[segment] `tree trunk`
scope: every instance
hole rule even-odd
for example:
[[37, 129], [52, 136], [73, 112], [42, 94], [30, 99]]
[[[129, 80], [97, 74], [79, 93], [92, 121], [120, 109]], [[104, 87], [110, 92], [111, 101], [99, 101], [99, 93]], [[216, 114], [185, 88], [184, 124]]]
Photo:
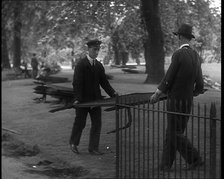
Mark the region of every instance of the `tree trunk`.
[[14, 49], [13, 66], [15, 68], [20, 67], [21, 55], [21, 29], [22, 25], [20, 17], [21, 6], [21, 2], [20, 1], [16, 1], [16, 5], [14, 11]]
[[117, 30], [116, 29], [111, 38], [112, 40], [112, 48], [114, 52], [114, 61], [115, 65], [120, 65], [119, 53], [118, 44], [118, 39], [119, 39]]
[[4, 26], [2, 29], [2, 68], [6, 68], [10, 69], [11, 68], [9, 60], [8, 51], [7, 44], [7, 40], [5, 28]]
[[129, 56], [128, 52], [124, 51], [121, 51], [120, 55], [121, 54], [122, 65], [126, 65], [126, 64], [129, 60]]
[[119, 52], [120, 56], [120, 58], [119, 56], [121, 63], [122, 61], [122, 65], [126, 65], [127, 61], [128, 63], [129, 58], [128, 49], [127, 51], [126, 44], [124, 42], [120, 42], [119, 44], [119, 48], [118, 49], [120, 53]]
[[165, 73], [164, 68], [164, 61], [165, 55], [163, 45], [164, 45], [162, 28], [161, 25], [159, 11], [159, 0], [141, 0], [142, 5], [141, 8], [143, 20], [146, 26], [147, 31], [148, 33], [148, 37], [144, 45], [145, 49], [146, 73], [148, 74], [145, 83], [154, 83], [156, 84], [160, 82], [163, 77]]
[[125, 66], [129, 59], [129, 54], [127, 48], [126, 49], [126, 45], [123, 41], [122, 43], [122, 39], [120, 39], [119, 34], [119, 28], [117, 28], [114, 32], [111, 38], [112, 38], [112, 44], [114, 45], [112, 45], [114, 53], [114, 59], [115, 65], [119, 65], [121, 64]]
[[119, 51], [116, 44], [113, 45], [114, 57], [114, 61], [115, 65], [120, 65], [119, 52]]

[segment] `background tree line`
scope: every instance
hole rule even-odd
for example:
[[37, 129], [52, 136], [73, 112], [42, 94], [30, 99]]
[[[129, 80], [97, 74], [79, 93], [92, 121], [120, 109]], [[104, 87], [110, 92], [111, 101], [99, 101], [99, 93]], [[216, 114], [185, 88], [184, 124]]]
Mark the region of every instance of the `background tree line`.
[[73, 57], [78, 58], [84, 51], [86, 41], [91, 38], [99, 38], [104, 42], [102, 48], [104, 65], [111, 62], [117, 65], [124, 65], [128, 62], [130, 57], [139, 65], [142, 53], [146, 64], [146, 70], [147, 76], [146, 83], [156, 83], [160, 81], [164, 74], [164, 70], [165, 56], [170, 56], [174, 49], [177, 48], [176, 40], [172, 33], [183, 22], [192, 24], [196, 35], [196, 39], [193, 44], [200, 54], [203, 60], [206, 61], [209, 55], [213, 57], [208, 59], [218, 62], [221, 61], [221, 14], [214, 8], [210, 8], [211, 0], [131, 0], [109, 1], [90, 0], [86, 1], [9, 1], [3, 0], [2, 5], [2, 68], [10, 68], [10, 62], [15, 67], [19, 67], [22, 59], [29, 61], [32, 52], [37, 52], [41, 59], [50, 62], [59, 62], [68, 61]]

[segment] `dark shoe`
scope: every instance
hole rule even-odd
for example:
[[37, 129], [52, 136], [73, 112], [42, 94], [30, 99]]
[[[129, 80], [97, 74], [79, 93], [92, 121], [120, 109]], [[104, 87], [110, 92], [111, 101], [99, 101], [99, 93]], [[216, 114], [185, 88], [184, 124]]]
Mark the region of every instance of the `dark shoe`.
[[77, 146], [73, 144], [70, 145], [72, 152], [73, 152], [77, 154], [79, 154], [79, 152]]
[[170, 172], [171, 171], [171, 167], [169, 166], [160, 166], [160, 170], [162, 170], [164, 172]]
[[199, 167], [203, 166], [205, 163], [204, 161], [200, 160], [197, 161], [189, 165], [190, 166], [186, 169], [189, 170], [194, 170], [198, 168]]
[[98, 151], [100, 150], [89, 150], [89, 153], [93, 155], [103, 155], [105, 153]]

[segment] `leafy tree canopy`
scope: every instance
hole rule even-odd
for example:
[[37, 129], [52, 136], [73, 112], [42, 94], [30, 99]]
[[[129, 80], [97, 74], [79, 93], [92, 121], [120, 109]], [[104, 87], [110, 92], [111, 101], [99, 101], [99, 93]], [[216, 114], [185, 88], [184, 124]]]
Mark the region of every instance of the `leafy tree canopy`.
[[[21, 34], [22, 44], [22, 58], [29, 58], [31, 52], [36, 51], [44, 57], [49, 55], [55, 51], [63, 51], [66, 49], [72, 49], [76, 55], [81, 53], [85, 47], [84, 44], [90, 38], [98, 37], [106, 42], [105, 50], [108, 46], [112, 42], [110, 39], [116, 31], [120, 42], [124, 43], [127, 49], [134, 57], [143, 52], [143, 42], [147, 35], [141, 20], [140, 4], [139, 0], [132, 1], [128, 0], [114, 1], [99, 1], [91, 0], [89, 1], [21, 1], [21, 16], [22, 30]], [[221, 29], [220, 24], [221, 16], [215, 8], [210, 8], [211, 0], [160, 0], [160, 13], [164, 39], [164, 48], [167, 55], [171, 53], [177, 45], [172, 34], [181, 22], [187, 22], [195, 26], [196, 40], [195, 44], [202, 55], [207, 49], [212, 50], [214, 54], [221, 54]], [[12, 56], [13, 42], [12, 36], [14, 19], [13, 14], [13, 10], [15, 5], [15, 1], [2, 1], [2, 28], [6, 29], [7, 46], [9, 51], [9, 56]], [[104, 53], [109, 53], [106, 49]]]

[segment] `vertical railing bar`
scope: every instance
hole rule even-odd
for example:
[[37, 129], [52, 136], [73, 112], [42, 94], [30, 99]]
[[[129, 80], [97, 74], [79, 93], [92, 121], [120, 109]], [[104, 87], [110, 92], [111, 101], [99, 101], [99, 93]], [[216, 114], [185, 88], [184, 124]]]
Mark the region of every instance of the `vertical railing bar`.
[[[209, 139], [210, 146], [209, 149], [209, 157], [210, 155], [209, 160], [209, 173], [210, 179], [212, 179], [212, 173], [211, 169], [212, 167], [211, 166], [212, 160], [211, 156], [212, 158], [211, 151], [211, 146], [212, 148], [211, 144], [212, 146], [211, 141], [211, 134], [212, 136], [211, 129], [211, 119], [210, 119], [209, 124], [209, 128], [210, 132], [209, 130], [210, 134]], [[211, 105], [210, 107], [210, 116], [211, 118]]]
[[[219, 148], [220, 152], [220, 157], [221, 158], [222, 153], [221, 152], [221, 143], [222, 145], [221, 140], [221, 134], [222, 136], [221, 131], [222, 130], [221, 127], [222, 129], [221, 125], [221, 121], [218, 123], [220, 124], [219, 127], [219, 132], [220, 130], [219, 135], [219, 143], [220, 141], [219, 145], [220, 144]], [[220, 159], [219, 162], [219, 167], [220, 165], [219, 170], [219, 176], [221, 179], [222, 173], [221, 174], [222, 170], [220, 169], [222, 166], [222, 160]], [[220, 108], [220, 113], [221, 111], [221, 106]], [[221, 119], [221, 114], [220, 117]]]
[[[132, 137], [131, 136], [132, 132], [131, 134], [132, 130], [131, 132], [132, 126], [130, 126], [129, 129], [129, 150], [128, 148], [129, 152], [129, 165], [128, 163], [129, 169], [129, 178], [131, 178], [131, 170], [132, 172], [131, 167], [131, 160], [132, 162], [131, 157], [131, 150], [132, 152], [131, 147], [132, 149], [131, 145]], [[133, 102], [133, 99], [131, 99], [131, 102]], [[130, 108], [130, 112], [131, 114], [131, 110]], [[133, 161], [134, 163], [134, 160]]]
[[[160, 113], [158, 110], [158, 117], [157, 122], [158, 120], [157, 124], [158, 128], [157, 127], [158, 132], [157, 130], [158, 136], [157, 135], [158, 140], [157, 138], [158, 143], [157, 141], [158, 145], [157, 148], [158, 146], [157, 151], [157, 164], [158, 162], [157, 167], [158, 165], [157, 170], [157, 174], [159, 177], [159, 152], [160, 142], [159, 144], [160, 138], [160, 129], [159, 131], [160, 127], [159, 129], [160, 124], [159, 120], [160, 122]], [[160, 109], [160, 102], [158, 102], [158, 106], [157, 107], [159, 111]]]
[[216, 120], [213, 119], [216, 117], [216, 107], [214, 103], [211, 103], [210, 116], [210, 137], [211, 135], [210, 140], [210, 159], [211, 157], [210, 165], [211, 169], [210, 167], [211, 178], [216, 178]]
[[[210, 160], [209, 164], [210, 168], [210, 179], [212, 179], [212, 157], [211, 153], [212, 147], [212, 131], [211, 133], [212, 129], [211, 131], [212, 126], [212, 122], [211, 121], [212, 119], [210, 119], [210, 123], [209, 122], [210, 126], [210, 148], [209, 152], [210, 156]], [[210, 118], [212, 118], [211, 116], [211, 112], [212, 104], [210, 107]]]
[[206, 157], [206, 150], [207, 152], [206, 147], [206, 139], [207, 127], [206, 123], [207, 111], [207, 107], [205, 103], [204, 105], [204, 118], [205, 116], [204, 121], [204, 163], [205, 161], [204, 170], [204, 179], [206, 176], [207, 171], [206, 173], [207, 170], [206, 169], [206, 162], [207, 164]]
[[[123, 148], [122, 150], [123, 146], [123, 132], [124, 131], [120, 130], [120, 177], [123, 178]], [[120, 109], [120, 123], [119, 127], [120, 127], [124, 126], [122, 125], [123, 121], [123, 109]], [[123, 104], [123, 100], [121, 98], [121, 104]]]
[[[143, 110], [143, 178], [145, 178], [145, 159], [146, 161], [145, 154], [145, 126], [146, 128], [145, 123], [145, 115], [146, 111], [144, 110]], [[145, 108], [145, 104], [144, 103], [143, 108]]]
[[135, 157], [135, 125], [136, 127], [135, 122], [136, 124], [135, 116], [136, 114], [135, 113], [136, 109], [134, 107], [133, 110], [133, 178], [135, 178], [135, 160], [136, 162]]
[[[170, 171], [168, 171], [168, 178], [170, 178]], [[169, 105], [168, 103], [169, 107], [171, 104], [171, 100], [169, 100]], [[169, 159], [170, 162], [170, 156], [169, 154], [168, 158], [169, 156], [168, 160]], [[168, 126], [168, 120], [167, 121], [167, 126]], [[168, 117], [166, 118], [168, 119]], [[167, 127], [167, 128], [168, 128], [168, 127]]]
[[[185, 134], [186, 134], [186, 138], [188, 138], [188, 125], [186, 125]], [[185, 178], [187, 178], [188, 173], [186, 168], [185, 173]], [[185, 151], [187, 154], [187, 146], [185, 143]], [[190, 102], [188, 100], [186, 105], [190, 105], [188, 103]], [[185, 165], [187, 166], [187, 161], [185, 161]], [[185, 142], [187, 142], [186, 140]], [[190, 118], [190, 117], [189, 116], [189, 118]], [[189, 119], [188, 118], [188, 120], [189, 120]], [[188, 155], [188, 157], [189, 157], [189, 156]]]
[[[180, 159], [179, 163], [179, 167], [181, 168], [179, 168], [180, 172], [180, 178], [182, 178], [182, 158], [180, 154], [179, 156], [179, 161]], [[181, 99], [180, 104], [180, 108], [182, 108], [182, 105], [186, 105], [187, 108], [187, 101], [182, 101]], [[182, 118], [180, 122], [181, 122], [181, 126], [182, 125], [182, 121], [183, 123]], [[184, 103], [186, 104], [183, 104]]]
[[[120, 135], [121, 133], [120, 139], [121, 137], [121, 148], [120, 146], [121, 150], [121, 174], [122, 172], [121, 178], [124, 178], [125, 176], [125, 147], [124, 149], [125, 145], [125, 141], [126, 139], [124, 137], [126, 129], [125, 131], [123, 130], [121, 130], [121, 131]], [[126, 110], [124, 107], [121, 111], [121, 122], [120, 127], [121, 127], [125, 125], [125, 119], [126, 115], [125, 114]], [[123, 97], [125, 98], [122, 98], [122, 100], [121, 104], [125, 104], [125, 103], [127, 99], [127, 97]]]
[[140, 155], [140, 130], [141, 132], [140, 126], [141, 128], [140, 121], [140, 114], [139, 103], [138, 106], [138, 178], [140, 178], [140, 164], [141, 160]]
[[[165, 137], [165, 121], [166, 123], [165, 113], [163, 113], [163, 132], [162, 133], [163, 137], [163, 141], [164, 143]], [[163, 111], [165, 111], [165, 105], [166, 105], [164, 100], [163, 103]], [[164, 174], [164, 170], [163, 173], [163, 179], [165, 175]], [[163, 145], [164, 145], [165, 144], [163, 144]], [[163, 150], [163, 149], [162, 148], [162, 150]]]
[[[154, 116], [155, 118], [154, 113], [156, 112], [152, 111], [152, 124], [153, 122], [152, 127], [152, 175], [154, 179]], [[155, 109], [154, 106], [155, 107], [153, 103], [153, 108], [154, 109]]]
[[[221, 132], [219, 133], [220, 135], [219, 134], [220, 139], [219, 137], [220, 141], [219, 139], [220, 143], [220, 147], [219, 145], [220, 153], [221, 153]], [[220, 172], [219, 173], [220, 179], [222, 175], [221, 171], [222, 173], [222, 171], [220, 168], [219, 170]], [[219, 161], [221, 161], [218, 163], [221, 165], [219, 165], [221, 169], [222, 164], [221, 160], [222, 162], [221, 158]], [[220, 124], [219, 127], [220, 125], [219, 131], [223, 130], [221, 128], [221, 121], [218, 123]], [[221, 105], [220, 107], [220, 112], [221, 110]], [[220, 117], [221, 119], [221, 114]], [[219, 155], [221, 156], [221, 154]]]
[[[127, 178], [127, 130], [125, 130], [124, 133], [124, 177]], [[124, 122], [125, 126], [127, 123], [127, 113], [128, 111], [127, 110], [129, 109], [125, 108], [124, 110], [124, 114], [125, 118]], [[125, 104], [129, 104], [126, 102], [128, 102], [131, 100], [126, 98], [125, 97], [124, 102]]]
[[[193, 133], [194, 129], [194, 103], [192, 103], [192, 124], [191, 131], [192, 129], [191, 133], [192, 131], [192, 144], [194, 147], [194, 131]], [[193, 153], [191, 153], [191, 161], [193, 161]], [[191, 170], [191, 176], [193, 179], [193, 170]]]
[[115, 104], [116, 112], [116, 118], [115, 122], [116, 128], [116, 178], [118, 179], [120, 178], [119, 173], [119, 129], [118, 131], [119, 125], [119, 111], [118, 107], [119, 101], [118, 102], [119, 97], [117, 94], [116, 99], [116, 106]]
[[[174, 148], [176, 152], [177, 146], [177, 132], [176, 134], [177, 130], [177, 121], [176, 117], [178, 116], [173, 117], [175, 118], [174, 123], [174, 127], [175, 131], [173, 132], [175, 132], [174, 139], [174, 143], [175, 147]], [[174, 163], [174, 178], [176, 179], [176, 177], [177, 171], [176, 173], [177, 170], [176, 169], [177, 165], [176, 167], [177, 163], [176, 157], [175, 156]], [[174, 105], [174, 111], [178, 110], [177, 109], [177, 104], [178, 106], [177, 102], [178, 102], [175, 98]]]
[[[200, 106], [198, 102], [198, 152], [200, 155]], [[198, 178], [200, 178], [200, 174], [199, 167], [198, 168]]]
[[[128, 144], [130, 140], [130, 138], [128, 138], [128, 133], [129, 135], [128, 131], [130, 131], [130, 127], [127, 129], [125, 129], [125, 138], [126, 142], [125, 143], [125, 156], [126, 160], [125, 158], [126, 163], [125, 161], [126, 171], [127, 171], [125, 179], [126, 178], [127, 178], [129, 168], [128, 165], [129, 165], [128, 160], [129, 156], [128, 158], [129, 154], [128, 156], [130, 149], [128, 148]], [[126, 108], [126, 117], [125, 126], [128, 122], [129, 118], [130, 117], [128, 113], [129, 113], [131, 109], [130, 108]], [[129, 98], [128, 100], [129, 104], [132, 100], [132, 98]]]
[[[147, 113], [148, 117], [147, 126], [147, 160], [148, 158], [147, 163], [147, 172], [148, 170], [147, 174], [147, 178], [149, 178], [149, 174], [150, 168], [149, 170], [150, 162], [149, 164], [150, 158], [149, 154], [150, 148], [149, 149], [150, 144], [149, 146], [150, 138], [150, 134], [149, 133], [150, 131], [149, 126], [150, 128], [149, 122], [150, 124], [150, 118], [149, 114], [150, 116], [150, 112], [148, 109]], [[150, 106], [149, 102], [148, 101], [148, 105], [147, 103], [148, 107], [149, 110]]]

